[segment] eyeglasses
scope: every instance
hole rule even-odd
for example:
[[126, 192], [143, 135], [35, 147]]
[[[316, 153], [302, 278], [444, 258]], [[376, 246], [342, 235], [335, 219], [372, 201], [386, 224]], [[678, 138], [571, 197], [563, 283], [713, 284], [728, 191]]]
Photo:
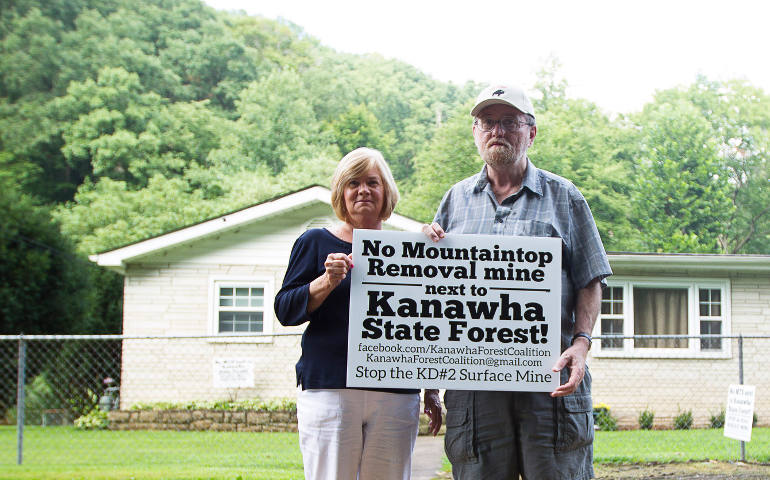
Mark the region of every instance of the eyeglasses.
[[520, 127], [526, 125], [530, 125], [530, 122], [518, 120], [516, 117], [504, 117], [499, 120], [493, 120], [490, 118], [481, 117], [476, 119], [476, 125], [478, 125], [483, 132], [492, 132], [498, 123], [505, 132], [511, 132]]

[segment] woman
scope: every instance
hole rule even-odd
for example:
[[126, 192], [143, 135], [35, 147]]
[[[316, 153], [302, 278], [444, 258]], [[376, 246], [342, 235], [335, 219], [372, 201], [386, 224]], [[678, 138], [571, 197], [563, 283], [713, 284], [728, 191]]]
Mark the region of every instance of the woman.
[[[296, 366], [297, 381], [302, 390], [298, 393], [297, 410], [300, 443], [306, 479], [406, 479], [410, 478], [411, 456], [417, 433], [419, 410], [418, 390], [346, 389], [346, 373], [350, 280], [346, 273], [353, 267], [352, 238], [354, 229], [381, 229], [383, 220], [389, 218], [400, 196], [388, 166], [379, 151], [360, 147], [340, 160], [332, 181], [332, 207], [342, 223], [328, 229], [311, 229], [302, 234], [295, 242], [282, 288], [276, 296], [275, 309], [279, 321], [286, 326], [308, 322], [302, 341], [302, 355]], [[436, 390], [425, 390], [426, 413], [431, 417], [431, 431], [436, 434], [441, 425], [440, 401]]]

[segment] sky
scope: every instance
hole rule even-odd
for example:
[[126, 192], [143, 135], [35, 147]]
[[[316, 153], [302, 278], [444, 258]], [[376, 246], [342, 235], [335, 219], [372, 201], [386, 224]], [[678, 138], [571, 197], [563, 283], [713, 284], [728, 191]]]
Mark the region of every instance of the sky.
[[282, 18], [297, 24], [327, 47], [346, 53], [376, 53], [411, 64], [435, 79], [460, 85], [470, 80], [484, 84], [493, 83], [516, 84], [530, 90], [549, 56], [561, 62], [560, 75], [568, 81], [567, 96], [592, 100], [609, 113], [628, 113], [640, 110], [644, 104], [652, 100], [655, 91], [692, 84], [700, 73], [713, 80], [744, 79], [770, 94], [770, 35], [767, 22], [770, 17], [770, 1], [758, 0], [663, 0], [623, 1], [504, 0], [499, 2], [442, 0], [204, 0], [208, 5], [221, 10], [237, 10], [272, 19]]

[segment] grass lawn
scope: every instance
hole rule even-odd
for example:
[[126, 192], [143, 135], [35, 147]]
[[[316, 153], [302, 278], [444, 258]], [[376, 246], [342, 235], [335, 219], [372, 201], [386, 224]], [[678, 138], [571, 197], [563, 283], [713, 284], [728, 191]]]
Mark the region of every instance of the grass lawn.
[[[660, 462], [679, 462], [695, 460], [714, 460], [733, 461], [740, 460], [740, 441], [723, 436], [723, 429], [698, 429], [694, 430], [665, 430], [657, 431], [641, 430], [606, 432], [596, 432], [594, 447], [595, 463], [637, 463]], [[746, 456], [748, 462], [770, 463], [770, 428], [754, 428], [752, 432], [752, 441], [746, 443]]]
[[286, 480], [303, 478], [302, 463], [297, 434], [289, 433], [185, 432], [163, 431], [80, 431], [70, 427], [25, 427], [23, 465], [16, 465], [16, 432], [14, 427], [0, 427], [0, 479], [230, 479], [255, 479]]
[[[303, 478], [301, 457], [296, 433], [187, 432], [159, 431], [79, 431], [69, 427], [25, 427], [23, 466], [16, 465], [16, 433], [14, 427], [1, 426], [0, 431], [0, 479], [167, 479], [190, 480], [202, 479], [231, 480], [243, 479], [289, 480]], [[721, 430], [660, 431], [636, 431], [596, 432], [595, 457], [597, 463], [681, 462], [706, 459], [734, 461], [740, 457], [740, 442], [723, 437]], [[755, 428], [752, 434], [752, 442], [746, 443], [747, 459], [752, 462], [770, 462], [770, 428]]]

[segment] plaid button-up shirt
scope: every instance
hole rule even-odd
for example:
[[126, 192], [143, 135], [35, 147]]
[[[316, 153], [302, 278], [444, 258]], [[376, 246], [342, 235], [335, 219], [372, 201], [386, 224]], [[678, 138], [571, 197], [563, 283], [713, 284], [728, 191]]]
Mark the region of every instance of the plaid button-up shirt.
[[571, 182], [554, 174], [537, 168], [529, 160], [521, 190], [498, 203], [487, 176], [486, 165], [479, 173], [456, 184], [444, 195], [434, 220], [448, 233], [559, 237], [562, 241], [562, 349], [570, 344], [574, 322], [576, 291], [585, 287], [595, 278], [603, 279], [612, 274], [611, 269], [589, 206], [580, 192]]

